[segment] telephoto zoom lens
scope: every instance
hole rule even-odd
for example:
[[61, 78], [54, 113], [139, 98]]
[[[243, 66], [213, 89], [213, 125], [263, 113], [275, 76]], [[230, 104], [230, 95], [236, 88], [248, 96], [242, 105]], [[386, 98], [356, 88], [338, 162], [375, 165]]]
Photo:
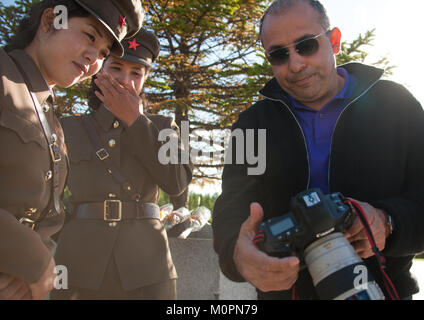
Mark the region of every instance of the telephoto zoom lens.
[[356, 253], [354, 249], [342, 233], [333, 233], [316, 241], [306, 248], [305, 253], [305, 261], [314, 284], [318, 297], [322, 300], [384, 300], [385, 298], [381, 290], [370, 274], [362, 259]]

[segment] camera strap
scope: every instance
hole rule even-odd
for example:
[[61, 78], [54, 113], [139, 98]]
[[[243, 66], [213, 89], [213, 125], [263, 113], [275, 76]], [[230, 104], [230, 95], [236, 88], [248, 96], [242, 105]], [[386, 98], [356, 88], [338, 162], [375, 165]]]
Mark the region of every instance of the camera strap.
[[345, 199], [344, 203], [352, 205], [356, 210], [355, 211], [362, 224], [367, 235], [367, 237], [370, 243], [375, 256], [379, 265], [380, 270], [382, 274], [385, 287], [389, 295], [392, 300], [400, 300], [400, 299], [394, 285], [384, 270], [386, 266], [385, 267], [386, 260], [384, 256], [378, 248], [373, 235], [372, 231], [365, 213], [359, 203], [355, 201], [350, 199]]

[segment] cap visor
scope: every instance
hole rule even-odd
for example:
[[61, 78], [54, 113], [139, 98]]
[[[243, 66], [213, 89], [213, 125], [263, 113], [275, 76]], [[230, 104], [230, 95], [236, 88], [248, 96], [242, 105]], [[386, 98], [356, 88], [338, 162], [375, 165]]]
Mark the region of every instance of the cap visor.
[[151, 66], [151, 64], [144, 60], [140, 58], [126, 53], [121, 58], [121, 59], [140, 64], [150, 68]]
[[75, 0], [76, 2], [88, 12], [95, 17], [98, 21], [102, 23], [112, 36], [114, 40], [114, 42], [112, 45], [111, 52], [117, 56], [122, 57], [124, 53], [124, 49], [119, 40], [112, 29], [110, 28], [108, 24], [103, 21], [94, 11], [89, 8], [84, 4], [77, 0]]

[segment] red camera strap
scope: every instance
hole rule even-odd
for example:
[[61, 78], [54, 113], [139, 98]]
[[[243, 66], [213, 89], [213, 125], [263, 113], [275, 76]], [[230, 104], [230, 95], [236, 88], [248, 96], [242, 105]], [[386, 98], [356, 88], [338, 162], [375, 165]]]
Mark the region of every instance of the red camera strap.
[[347, 200], [343, 201], [347, 204], [351, 204], [356, 210], [355, 211], [360, 220], [363, 225], [365, 231], [369, 242], [370, 242], [372, 249], [379, 265], [380, 270], [383, 276], [384, 284], [387, 291], [392, 301], [393, 300], [400, 300], [399, 296], [393, 283], [384, 270], [385, 266], [386, 259], [378, 248], [375, 241], [372, 231], [365, 213], [359, 203], [353, 200]]

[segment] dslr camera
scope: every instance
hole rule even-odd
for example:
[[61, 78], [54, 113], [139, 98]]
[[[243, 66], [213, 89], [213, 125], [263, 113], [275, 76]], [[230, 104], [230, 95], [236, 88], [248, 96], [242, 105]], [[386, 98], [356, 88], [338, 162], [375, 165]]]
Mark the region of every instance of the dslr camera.
[[292, 198], [290, 204], [290, 211], [282, 216], [270, 219], [261, 224], [258, 235], [261, 241], [257, 243], [259, 248], [270, 256], [281, 258], [297, 255], [301, 262], [301, 269], [307, 267], [313, 281], [318, 297], [324, 300], [384, 300], [384, 295], [372, 277], [367, 268], [343, 234], [353, 223], [355, 214], [349, 205], [345, 204], [343, 195], [339, 193], [324, 195], [320, 189], [311, 189], [300, 193]]

